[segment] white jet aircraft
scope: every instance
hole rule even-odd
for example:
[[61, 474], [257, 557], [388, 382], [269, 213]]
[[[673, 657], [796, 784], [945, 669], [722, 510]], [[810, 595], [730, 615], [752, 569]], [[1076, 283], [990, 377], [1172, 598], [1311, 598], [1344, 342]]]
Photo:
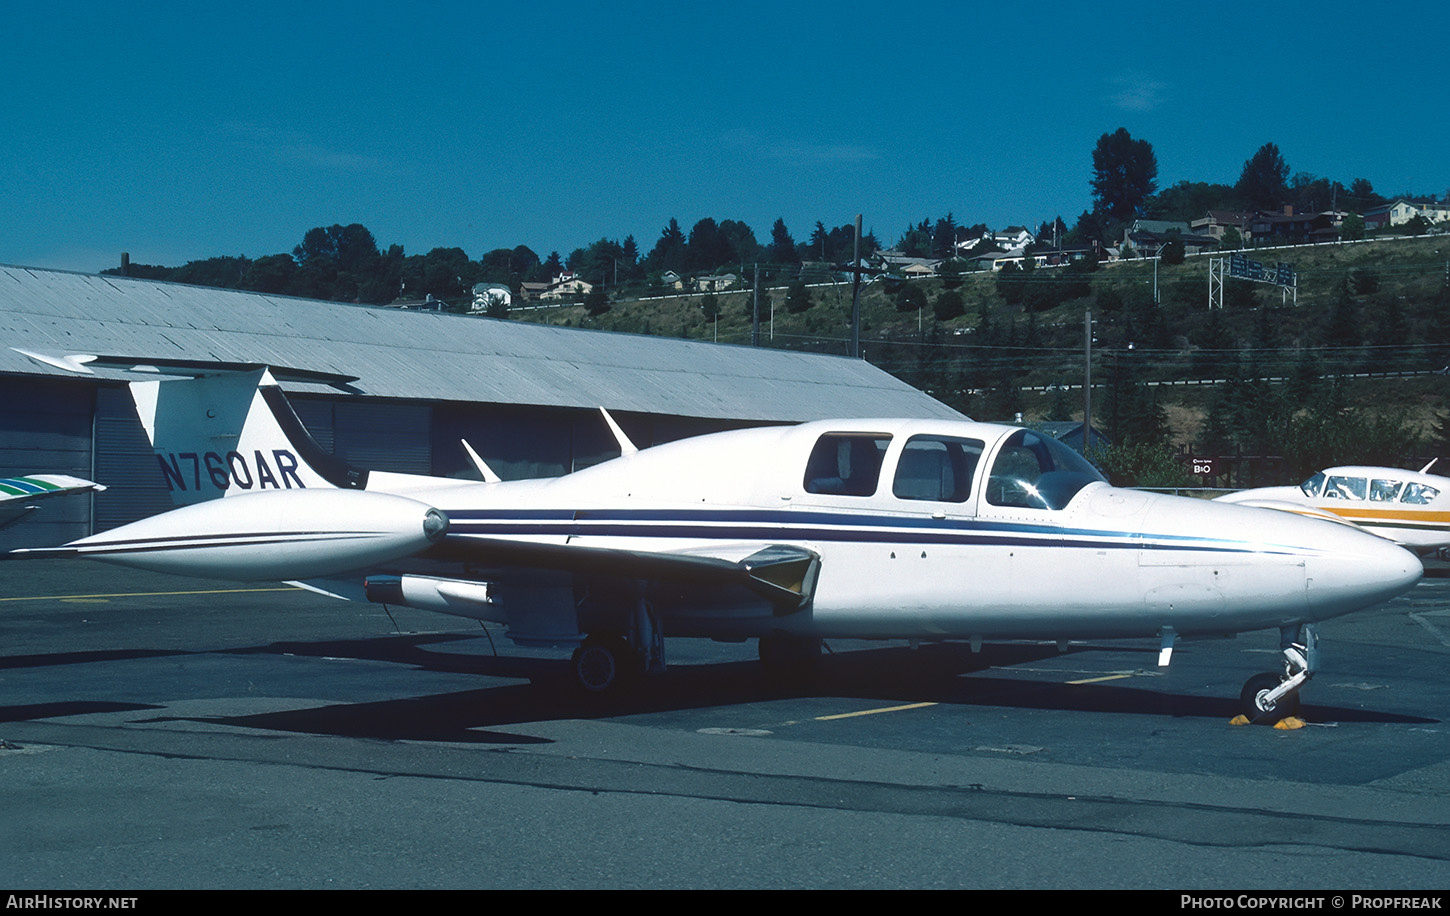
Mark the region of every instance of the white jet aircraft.
[[721, 432], [639, 450], [614, 426], [622, 456], [555, 479], [503, 481], [479, 460], [482, 482], [360, 471], [340, 465], [309, 438], [267, 370], [131, 384], [141, 417], [180, 508], [31, 556], [79, 556], [185, 575], [296, 581], [325, 593], [503, 623], [520, 644], [574, 645], [573, 670], [584, 689], [603, 692], [634, 673], [662, 670], [664, 635], [757, 640], [766, 664], [808, 664], [825, 638], [941, 640], [1055, 640], [1156, 637], [1166, 665], [1176, 638], [1278, 628], [1284, 670], [1251, 678], [1240, 697], [1255, 719], [1286, 715], [1318, 662], [1315, 622], [1382, 603], [1409, 589], [1423, 573], [1413, 553], [1353, 528], [1280, 512], [1115, 488], [1075, 451], [1031, 430], [983, 423], [898, 419], [851, 419]]
[[1331, 467], [1315, 474], [1298, 486], [1262, 487], [1218, 496], [1217, 501], [1272, 508], [1354, 524], [1423, 555], [1450, 552], [1450, 478], [1428, 473], [1433, 461], [1418, 472], [1388, 467], [1351, 466]]

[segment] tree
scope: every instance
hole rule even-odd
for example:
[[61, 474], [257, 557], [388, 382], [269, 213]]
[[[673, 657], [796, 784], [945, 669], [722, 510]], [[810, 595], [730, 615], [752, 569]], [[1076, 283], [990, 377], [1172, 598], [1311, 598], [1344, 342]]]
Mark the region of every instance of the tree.
[[[1024, 268], [1014, 261], [1009, 261], [998, 271], [995, 281], [996, 291], [1003, 301], [1012, 305], [1020, 304], [1024, 295], [1022, 275]], [[1024, 259], [1024, 266], [1032, 260]]]
[[568, 257], [567, 264], [568, 268], [592, 284], [602, 284], [613, 286], [620, 266], [625, 262], [624, 250], [618, 242], [604, 237], [584, 249], [577, 249]]
[[684, 265], [687, 271], [695, 272], [714, 269], [733, 260], [733, 253], [720, 231], [720, 227], [714, 219], [707, 217], [698, 221], [692, 228], [688, 236]]
[[811, 235], [810, 244], [811, 256], [822, 261], [827, 261], [826, 251], [829, 234], [824, 225], [821, 221], [817, 221]]
[[437, 299], [456, 301], [463, 297], [466, 291], [476, 280], [477, 268], [462, 249], [438, 247], [431, 250], [424, 256], [408, 256], [402, 270], [402, 279], [410, 298], [419, 298], [430, 294]]
[[1093, 152], [1093, 176], [1091, 183], [1095, 210], [1107, 214], [1114, 219], [1125, 220], [1133, 218], [1156, 188], [1157, 164], [1151, 145], [1146, 140], [1134, 140], [1126, 129], [1120, 127], [1116, 132], [1101, 136]]
[[1362, 178], [1357, 178], [1352, 181], [1348, 190], [1349, 198], [1347, 202], [1342, 201], [1341, 204], [1352, 206], [1359, 210], [1366, 210], [1386, 203], [1386, 199], [1377, 193], [1368, 179]]
[[752, 229], [744, 222], [727, 219], [719, 224], [719, 233], [722, 240], [724, 256], [719, 265], [730, 264], [743, 265], [758, 259], [761, 248]]
[[334, 225], [328, 227], [316, 227], [308, 231], [292, 253], [300, 268], [296, 278], [299, 294], [313, 297], [347, 301], [359, 299], [359, 287], [378, 270], [379, 251], [372, 233], [360, 224]]
[[905, 283], [898, 292], [896, 298], [896, 309], [900, 312], [918, 311], [926, 307], [927, 302], [925, 294], [920, 287], [910, 283]]
[[908, 227], [903, 234], [896, 247], [905, 255], [911, 257], [929, 257], [932, 249], [932, 224], [930, 220], [924, 219], [919, 223]]
[[1194, 483], [1183, 462], [1168, 445], [1154, 442], [1130, 442], [1105, 446], [1095, 446], [1089, 449], [1088, 458], [1102, 470], [1114, 486], [1133, 487], [1187, 487]]
[[946, 216], [938, 220], [933, 228], [930, 257], [945, 259], [955, 255], [955, 243], [957, 227], [953, 215], [949, 212]]
[[244, 289], [266, 293], [282, 293], [291, 286], [297, 270], [296, 261], [290, 256], [283, 253], [261, 257], [252, 262], [243, 277], [242, 284]]
[[246, 257], [227, 257], [223, 256], [189, 262], [171, 273], [166, 279], [175, 282], [217, 288], [243, 288], [246, 276], [252, 264]]
[[778, 264], [796, 264], [800, 262], [796, 250], [796, 245], [782, 218], [778, 218], [772, 226], [771, 241], [768, 251], [771, 261]]
[[591, 317], [597, 317], [609, 311], [611, 306], [603, 285], [594, 285], [586, 295], [583, 303], [587, 314]]
[[1180, 221], [1186, 222], [1202, 217], [1207, 211], [1215, 209], [1232, 209], [1235, 194], [1233, 188], [1226, 185], [1199, 182], [1181, 181], [1153, 196], [1145, 205], [1146, 214], [1153, 219]]
[[939, 294], [933, 304], [933, 312], [938, 321], [947, 321], [962, 316], [965, 310], [963, 297], [957, 290], [949, 289]]
[[1245, 164], [1235, 189], [1249, 206], [1264, 210], [1277, 209], [1287, 196], [1289, 167], [1275, 144], [1271, 142], [1263, 145]]
[[676, 219], [672, 218], [662, 231], [660, 238], [646, 259], [646, 270], [650, 272], [661, 272], [667, 270], [684, 271], [686, 244], [685, 236]]
[[803, 281], [797, 280], [788, 285], [786, 296], [786, 308], [790, 313], [797, 314], [805, 312], [814, 304], [809, 290]]

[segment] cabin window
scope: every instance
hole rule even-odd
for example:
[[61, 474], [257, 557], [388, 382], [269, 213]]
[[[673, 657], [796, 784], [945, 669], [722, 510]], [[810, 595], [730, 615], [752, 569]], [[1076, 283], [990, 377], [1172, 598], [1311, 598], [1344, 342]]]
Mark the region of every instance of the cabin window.
[[1407, 483], [1401, 501], [1407, 504], [1425, 505], [1431, 503], [1439, 494], [1439, 490], [1424, 484], [1414, 483]]
[[876, 492], [884, 455], [891, 438], [888, 434], [853, 434], [831, 433], [822, 436], [815, 445], [808, 461], [804, 484], [805, 489], [808, 493], [856, 496], [871, 496]]
[[1372, 479], [1370, 483], [1369, 497], [1371, 502], [1391, 502], [1396, 500], [1403, 483], [1402, 481], [1387, 479]]
[[1336, 475], [1328, 477], [1324, 493], [1324, 498], [1331, 499], [1341, 499], [1362, 501], [1366, 498], [1367, 486], [1367, 480], [1363, 478]]
[[1301, 491], [1308, 497], [1318, 497], [1326, 479], [1324, 473], [1315, 473], [1315, 474], [1301, 485]]
[[908, 440], [899, 459], [893, 484], [893, 494], [900, 499], [954, 502], [964, 502], [969, 498], [974, 472], [986, 444], [980, 440], [927, 436], [916, 436]]
[[1011, 434], [999, 451], [990, 470], [986, 491], [988, 502], [997, 506], [1055, 510], [1064, 508], [1083, 487], [1094, 482], [1103, 482], [1104, 478], [1088, 461], [1075, 451], [1053, 439], [1025, 429]]

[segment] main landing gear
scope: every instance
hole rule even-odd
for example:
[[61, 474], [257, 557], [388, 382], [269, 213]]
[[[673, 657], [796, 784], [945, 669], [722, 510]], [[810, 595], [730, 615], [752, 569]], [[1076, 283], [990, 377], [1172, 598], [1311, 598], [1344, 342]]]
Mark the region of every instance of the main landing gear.
[[1280, 627], [1281, 648], [1284, 658], [1284, 673], [1262, 673], [1249, 679], [1241, 694], [1242, 712], [1250, 721], [1258, 723], [1272, 723], [1297, 713], [1299, 708], [1299, 691], [1318, 666], [1318, 643], [1316, 627], [1312, 623]]
[[571, 659], [571, 669], [575, 683], [584, 693], [597, 696], [613, 693], [638, 681], [646, 674], [661, 674], [665, 667], [662, 633], [640, 587], [635, 597], [633, 612], [628, 615], [626, 632], [595, 632], [590, 634], [574, 652]]
[[586, 638], [571, 656], [571, 669], [577, 686], [586, 694], [601, 695], [611, 692], [638, 680], [644, 670], [640, 655], [623, 636], [593, 634]]

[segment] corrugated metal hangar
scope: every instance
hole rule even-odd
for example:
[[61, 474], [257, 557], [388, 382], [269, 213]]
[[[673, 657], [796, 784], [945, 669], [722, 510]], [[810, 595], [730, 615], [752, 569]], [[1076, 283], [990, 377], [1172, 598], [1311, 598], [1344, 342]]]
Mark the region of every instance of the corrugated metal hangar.
[[164, 485], [120, 373], [78, 375], [26, 356], [21, 350], [60, 357], [82, 354], [161, 362], [190, 361], [261, 364], [355, 379], [349, 383], [282, 382], [296, 411], [318, 442], [357, 467], [461, 477], [476, 477], [458, 441], [465, 438], [504, 479], [558, 475], [618, 454], [597, 407], [605, 406], [640, 447], [720, 429], [838, 417], [961, 417], [956, 412], [862, 360], [683, 340], [572, 329], [429, 312], [412, 312], [62, 271], [0, 266], [0, 475], [53, 471], [91, 478], [109, 487], [104, 493], [53, 500], [23, 526], [0, 533], [0, 547], [58, 543], [170, 508]]

